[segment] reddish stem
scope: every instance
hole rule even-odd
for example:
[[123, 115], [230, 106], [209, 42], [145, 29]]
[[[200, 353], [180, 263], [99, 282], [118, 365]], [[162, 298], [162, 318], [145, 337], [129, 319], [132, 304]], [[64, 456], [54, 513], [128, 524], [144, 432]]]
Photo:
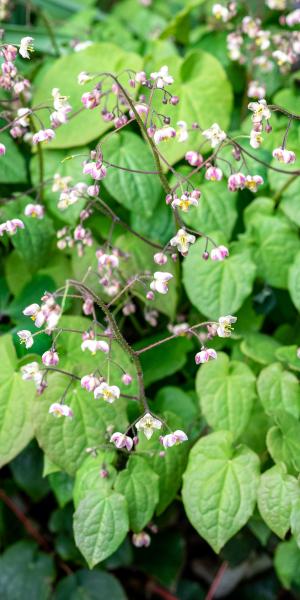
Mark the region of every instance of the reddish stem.
[[211, 585], [205, 598], [205, 600], [213, 600], [215, 593], [217, 590], [220, 584], [226, 570], [228, 566], [228, 564], [225, 560], [221, 565], [217, 572], [215, 577]]

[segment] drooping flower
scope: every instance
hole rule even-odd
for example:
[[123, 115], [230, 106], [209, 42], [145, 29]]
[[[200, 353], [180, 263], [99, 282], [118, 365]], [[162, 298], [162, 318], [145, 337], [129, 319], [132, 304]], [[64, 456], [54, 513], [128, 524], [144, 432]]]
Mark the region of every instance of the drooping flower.
[[219, 324], [217, 328], [217, 335], [220, 337], [230, 337], [232, 332], [232, 324], [236, 322], [238, 318], [230, 315], [226, 316], [220, 317], [218, 322]]
[[32, 53], [34, 50], [32, 43], [34, 40], [34, 38], [27, 36], [21, 39], [19, 50], [19, 54], [24, 58], [30, 59], [30, 54], [28, 53]]
[[188, 234], [185, 229], [182, 228], [177, 231], [176, 237], [175, 235], [172, 239], [171, 237], [170, 244], [171, 246], [175, 246], [179, 249], [178, 250], [183, 256], [187, 255], [189, 249], [189, 245], [194, 243], [196, 239], [195, 235]]
[[161, 68], [158, 72], [154, 72], [150, 74], [151, 79], [155, 81], [156, 83], [156, 87], [162, 89], [166, 85], [171, 85], [174, 81], [173, 77], [169, 74], [168, 70], [168, 66], [164, 65], [166, 66], [161, 67]]
[[148, 440], [152, 437], [153, 434], [155, 429], [159, 430], [162, 426], [162, 424], [160, 420], [154, 417], [149, 413], [146, 413], [136, 424], [136, 428], [139, 432], [141, 429]]
[[292, 164], [296, 161], [296, 156], [294, 152], [281, 147], [274, 149], [272, 154], [274, 158], [276, 158], [279, 162], [287, 164]]
[[59, 361], [59, 357], [57, 352], [53, 349], [51, 349], [43, 353], [42, 358], [42, 362], [47, 366], [53, 366], [57, 365]]
[[281, 50], [277, 50], [273, 52], [272, 51], [272, 56], [275, 60], [278, 66], [280, 67], [284, 67], [285, 65], [292, 64], [292, 57], [287, 53]]
[[214, 123], [211, 127], [206, 130], [202, 132], [202, 134], [206, 139], [210, 141], [212, 149], [213, 148], [214, 148], [220, 143], [224, 140], [226, 139], [226, 134], [220, 127], [217, 123]]
[[198, 200], [191, 194], [187, 193], [183, 193], [180, 198], [177, 197], [172, 201], [171, 206], [174, 208], [178, 207], [180, 209], [184, 212], [188, 212], [191, 206], [198, 206]]
[[222, 179], [223, 175], [222, 169], [212, 166], [208, 168], [205, 173], [205, 178], [210, 181], [219, 181]]
[[26, 349], [31, 348], [34, 342], [32, 334], [29, 330], [20, 330], [17, 334], [20, 340], [20, 342], [25, 344], [25, 347]]
[[188, 323], [184, 322], [185, 323], [174, 324], [176, 325], [169, 324], [168, 326], [168, 330], [173, 334], [179, 336], [186, 336], [190, 327]]
[[34, 361], [34, 362], [29, 363], [21, 367], [22, 377], [23, 380], [33, 380], [37, 388], [38, 387], [39, 387], [43, 378], [43, 374], [40, 369], [40, 367], [38, 363]]
[[6, 151], [6, 146], [2, 143], [0, 143], [0, 156], [5, 155]]
[[89, 174], [95, 180], [99, 180], [103, 179], [106, 175], [107, 171], [105, 166], [103, 165], [101, 161], [96, 161], [98, 162], [86, 162], [83, 168], [83, 174]]
[[81, 100], [84, 105], [86, 109], [93, 109], [97, 107], [100, 103], [101, 99], [101, 92], [96, 88], [92, 90], [92, 91], [84, 93], [81, 98]]
[[90, 339], [86, 339], [82, 342], [81, 347], [82, 351], [84, 351], [87, 349], [92, 353], [90, 354], [95, 355], [97, 351], [101, 351], [105, 353], [109, 353], [109, 344], [105, 341], [98, 340], [89, 338]]
[[252, 175], [254, 176], [248, 175], [246, 177], [245, 183], [245, 187], [254, 193], [257, 191], [259, 185], [262, 185], [264, 182], [263, 178], [261, 176], [257, 175]]
[[294, 27], [294, 26], [299, 24], [300, 22], [300, 8], [298, 8], [287, 15], [285, 19], [286, 24], [290, 27]]
[[8, 220], [0, 225], [0, 237], [3, 236], [4, 232], [8, 233], [10, 235], [14, 235], [17, 231], [19, 229], [24, 229], [25, 226], [22, 220], [18, 219], [11, 219], [13, 220]]
[[249, 82], [248, 87], [247, 94], [249, 98], [253, 98], [262, 99], [265, 97], [266, 91], [266, 87], [261, 83], [255, 80]]
[[222, 261], [227, 257], [229, 256], [229, 252], [226, 246], [221, 245], [217, 247], [212, 249], [210, 253], [210, 256], [212, 260], [217, 261]]
[[32, 136], [32, 143], [35, 145], [42, 142], [48, 142], [52, 140], [55, 136], [55, 132], [51, 129], [47, 128], [49, 129], [43, 129], [39, 131]]
[[149, 547], [151, 543], [151, 538], [149, 534], [144, 531], [138, 533], [134, 533], [132, 536], [132, 542], [134, 546], [138, 548], [145, 547]]
[[34, 204], [28, 203], [30, 204], [27, 204], [24, 210], [24, 215], [27, 216], [40, 219], [43, 219], [44, 215], [44, 209], [43, 205], [39, 204]]
[[92, 374], [90, 375], [86, 375], [81, 378], [81, 386], [84, 390], [85, 389], [90, 392], [93, 392], [95, 389], [100, 383], [99, 379]]
[[184, 142], [188, 139], [189, 135], [186, 122], [181, 120], [177, 122], [178, 130], [176, 135], [179, 142]]
[[129, 451], [132, 449], [133, 445], [133, 439], [130, 437], [120, 432], [114, 432], [110, 439], [110, 442], [115, 444], [115, 445], [118, 449], [125, 448]]
[[209, 349], [204, 349], [198, 352], [195, 356], [195, 363], [198, 364], [202, 364], [209, 361], [213, 359], [217, 359], [217, 353], [214, 349], [208, 348]]
[[242, 173], [238, 172], [240, 173], [235, 173], [229, 176], [228, 181], [228, 187], [229, 191], [235, 191], [239, 189], [244, 189], [246, 181], [246, 176]]
[[212, 9], [212, 13], [215, 18], [215, 19], [223, 21], [224, 23], [228, 21], [230, 17], [230, 12], [227, 7], [221, 4], [217, 3], [213, 5]]
[[165, 448], [171, 447], [175, 445], [179, 445], [179, 444], [188, 440], [188, 435], [187, 437], [186, 433], [181, 430], [176, 430], [176, 431], [161, 437], [160, 440], [162, 444]]
[[203, 160], [204, 160], [202, 155], [195, 151], [188, 151], [185, 155], [185, 160], [192, 166], [196, 166], [194, 167], [200, 166], [203, 164]]
[[152, 291], [155, 291], [162, 294], [166, 294], [168, 291], [168, 284], [169, 280], [173, 278], [173, 275], [169, 273], [165, 272], [155, 272], [153, 281], [150, 283], [150, 287]]
[[154, 253], [153, 259], [154, 257], [154, 261], [156, 264], [163, 265], [167, 263], [168, 258], [163, 252], [159, 252], [155, 254]]
[[158, 144], [164, 141], [167, 141], [175, 137], [176, 137], [176, 131], [173, 127], [169, 126], [165, 126], [155, 131], [153, 137], [155, 143]]
[[126, 373], [125, 372], [122, 376], [122, 382], [127, 386], [131, 384], [132, 382], [132, 376], [130, 374]]
[[111, 386], [106, 383], [107, 382], [103, 382], [98, 386], [96, 387], [94, 391], [94, 395], [95, 399], [102, 398], [107, 402], [109, 403], [113, 403], [114, 401], [120, 397], [120, 389], [116, 386]]
[[250, 102], [248, 105], [248, 109], [253, 112], [252, 119], [253, 123], [260, 123], [265, 119], [269, 120], [271, 116], [271, 112], [269, 108], [265, 99], [261, 99], [257, 101], [259, 102]]
[[73, 418], [73, 412], [71, 408], [67, 405], [58, 403], [52, 403], [49, 409], [49, 413], [58, 418], [64, 416], [69, 418]]
[[262, 136], [261, 131], [257, 131], [254, 129], [252, 129], [250, 135], [250, 145], [255, 149], [259, 148], [261, 145], [263, 141], [263, 137]]

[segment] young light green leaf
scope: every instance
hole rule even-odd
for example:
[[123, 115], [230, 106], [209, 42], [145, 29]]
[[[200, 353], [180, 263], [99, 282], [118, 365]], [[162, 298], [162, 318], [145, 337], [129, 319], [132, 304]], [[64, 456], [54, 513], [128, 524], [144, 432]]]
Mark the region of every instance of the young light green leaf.
[[287, 412], [281, 411], [277, 411], [275, 417], [276, 426], [272, 427], [268, 432], [267, 437], [267, 444], [268, 450], [275, 462], [283, 462], [291, 473], [296, 474], [300, 471], [300, 424], [296, 418]]
[[33, 433], [33, 426], [31, 413], [33, 400], [36, 393], [34, 383], [22, 380], [21, 373], [17, 371], [17, 359], [11, 336], [5, 335], [0, 338], [0, 362], [1, 366], [0, 377], [0, 466], [2, 466], [14, 458], [28, 443], [32, 437]]
[[[76, 473], [75, 482], [73, 493], [73, 497], [75, 508], [77, 508], [82, 499], [92, 491], [102, 494], [111, 489], [114, 483], [117, 473], [115, 468], [111, 463], [115, 460], [116, 454], [113, 446], [111, 450], [98, 452], [96, 456], [88, 456]], [[101, 472], [105, 470], [105, 475]]]
[[33, 421], [38, 442], [52, 462], [71, 475], [74, 475], [86, 456], [86, 448], [96, 446], [105, 441], [106, 431], [108, 426], [118, 427], [121, 431], [126, 428], [127, 421], [124, 403], [120, 398], [117, 404], [109, 404], [101, 400], [97, 401], [77, 384], [73, 384], [65, 398], [65, 403], [71, 407], [74, 415], [73, 419], [63, 417], [56, 418], [48, 412], [51, 404], [60, 401], [69, 383], [69, 379], [62, 374], [53, 374], [48, 377], [49, 384], [41, 398], [36, 398], [34, 404]]
[[297, 543], [298, 548], [300, 548], [300, 508], [299, 487], [297, 497], [293, 503], [290, 518], [291, 531]]
[[275, 354], [276, 358], [282, 362], [286, 365], [291, 369], [296, 371], [300, 371], [300, 361], [297, 354], [298, 347], [295, 344], [290, 346], [283, 346], [278, 348]]
[[218, 357], [216, 361], [212, 361], [202, 365], [198, 371], [196, 382], [196, 387], [202, 411], [209, 425], [215, 430], [229, 430], [232, 434], [234, 439], [238, 438], [247, 426], [256, 394], [255, 383], [256, 379], [250, 368], [241, 362], [235, 361], [230, 361], [228, 356], [223, 353], [218, 353]]
[[295, 375], [285, 370], [280, 363], [273, 363], [261, 371], [257, 381], [257, 387], [260, 398], [265, 410], [269, 415], [279, 410], [284, 410], [292, 414], [297, 418], [300, 413], [300, 392], [298, 380]]
[[287, 469], [283, 463], [279, 463], [266, 471], [261, 475], [258, 491], [258, 506], [260, 514], [270, 529], [281, 538], [284, 538], [290, 526], [290, 519], [293, 504], [299, 496], [300, 490], [297, 480], [292, 476], [287, 474]]
[[104, 156], [111, 163], [121, 168], [109, 168], [104, 183], [105, 187], [109, 192], [117, 201], [128, 209], [142, 215], [146, 219], [152, 215], [162, 192], [161, 184], [157, 175], [148, 175], [131, 172], [120, 169], [134, 169], [144, 171], [153, 171], [157, 170], [153, 156], [150, 150], [141, 137], [134, 133], [125, 131], [120, 131], [118, 135], [108, 137], [107, 141], [103, 140], [103, 146]]
[[298, 253], [295, 258], [294, 262], [292, 264], [289, 269], [288, 280], [288, 288], [293, 302], [297, 309], [300, 310], [300, 253]]
[[210, 434], [199, 440], [191, 450], [187, 469], [183, 477], [183, 501], [188, 518], [197, 531], [211, 546], [217, 554], [228, 540], [244, 526], [253, 512], [256, 498], [256, 494], [259, 477], [259, 460], [256, 454], [246, 447], [241, 445], [235, 450], [232, 444], [234, 438], [228, 430]]
[[134, 532], [139, 532], [148, 524], [152, 517], [159, 498], [159, 478], [143, 457], [131, 455], [125, 469], [119, 472], [113, 488], [118, 492], [124, 495], [127, 501], [130, 527]]
[[122, 495], [115, 492], [108, 493], [101, 497], [98, 492], [94, 490], [89, 493], [80, 503], [74, 515], [74, 529], [75, 543], [91, 568], [109, 556], [117, 549], [124, 539], [129, 529], [128, 513], [126, 500]]
[[276, 357], [275, 353], [280, 345], [277, 340], [270, 336], [257, 332], [247, 332], [244, 339], [241, 344], [240, 348], [243, 353], [249, 358], [256, 362], [264, 365], [269, 364], [275, 361]]
[[202, 259], [202, 254], [204, 250], [203, 240], [200, 240], [191, 247], [188, 255], [183, 264], [183, 279], [187, 294], [190, 300], [202, 314], [211, 319], [218, 319], [221, 315], [234, 314], [241, 307], [244, 301], [251, 292], [256, 270], [255, 266], [247, 252], [231, 256], [224, 261], [218, 262], [206, 261]]

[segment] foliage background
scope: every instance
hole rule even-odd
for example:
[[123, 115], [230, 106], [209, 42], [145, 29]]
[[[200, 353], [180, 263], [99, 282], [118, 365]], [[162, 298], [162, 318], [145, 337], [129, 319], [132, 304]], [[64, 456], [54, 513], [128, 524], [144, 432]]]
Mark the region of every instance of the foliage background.
[[[295, 351], [300, 344], [300, 255], [297, 229], [300, 223], [299, 180], [289, 181], [262, 166], [256, 167], [266, 183], [255, 197], [250, 192], [228, 193], [225, 183], [200, 183], [203, 196], [193, 224], [231, 247], [228, 261], [211, 265], [199, 259], [199, 241], [192, 249], [177, 277], [177, 289], [160, 308], [162, 312], [155, 340], [166, 335], [168, 321], [181, 313], [190, 323], [230, 313], [239, 316], [233, 339], [216, 341], [219, 360], [197, 369], [194, 364], [195, 343], [182, 338], [142, 359], [148, 395], [154, 410], [176, 412], [194, 440], [201, 432], [215, 431], [216, 448], [247, 444], [249, 454], [240, 468], [246, 480], [251, 479], [251, 450], [260, 456], [263, 471], [276, 465], [273, 477], [264, 484], [279, 491], [272, 501], [280, 510], [273, 520], [261, 504], [238, 534], [228, 531], [223, 549], [216, 555], [223, 543], [210, 537], [208, 524], [199, 516], [200, 537], [186, 517], [178, 487], [186, 464], [185, 450], [170, 455], [171, 473], [162, 473], [160, 503], [154, 521], [158, 528], [149, 549], [134, 549], [128, 537], [111, 556], [90, 571], [74, 541], [72, 517], [80, 492], [80, 474], [73, 478], [83, 458], [73, 446], [62, 454], [60, 424], [53, 444], [44, 406], [18, 374], [26, 352], [17, 344], [16, 331], [29, 325], [21, 310], [45, 292], [63, 284], [66, 277], [79, 277], [91, 261], [95, 246], [80, 261], [74, 253], [61, 254], [56, 248], [55, 230], [66, 224], [75, 224], [82, 206], [77, 205], [62, 214], [56, 207], [57, 197], [46, 187], [47, 217], [41, 222], [26, 220], [27, 231], [1, 244], [1, 312], [0, 437], [1, 472], [0, 509], [0, 591], [5, 600], [56, 598], [138, 599], [146, 597], [187, 600], [204, 598], [219, 568], [226, 569], [218, 591], [225, 597], [267, 599], [300, 597], [299, 523], [292, 519], [293, 536], [281, 541], [290, 526], [288, 476], [297, 477], [300, 469], [300, 398], [297, 377], [300, 367]], [[48, 99], [52, 87], [60, 87], [79, 108], [82, 89], [77, 89], [76, 76], [82, 70], [120, 70], [124, 65], [148, 71], [167, 63], [176, 80], [181, 101], [173, 116], [208, 127], [214, 121], [233, 132], [249, 132], [245, 98], [248, 69], [231, 63], [226, 52], [226, 31], [211, 26], [211, 1], [155, 0], [149, 8], [134, 0], [111, 2], [88, 0], [35, 0], [29, 5], [17, 3], [5, 28], [9, 41], [16, 44], [23, 35], [35, 37], [36, 57], [22, 66], [34, 83], [34, 105]], [[104, 182], [105, 196], [121, 217], [143, 235], [163, 244], [171, 237], [173, 222], [157, 180], [112, 171]], [[93, 113], [84, 112], [68, 126], [67, 135], [63, 127], [44, 155], [45, 179], [56, 171], [83, 179], [75, 159], [60, 164], [66, 156], [85, 151], [109, 128]], [[0, 162], [1, 218], [20, 216], [28, 200], [22, 192], [13, 203], [4, 201], [13, 193], [25, 191], [38, 181], [37, 159], [24, 144], [16, 145], [8, 135], [4, 135], [8, 150]], [[112, 162], [151, 169], [152, 161], [134, 128], [111, 140], [109, 151]], [[291, 110], [299, 110], [299, 81], [297, 71], [283, 77], [277, 70], [268, 77], [268, 99]], [[186, 471], [183, 497], [189, 517], [189, 498], [197, 488], [201, 498], [212, 468], [204, 451]], [[114, 233], [116, 245], [129, 252], [147, 269], [153, 257], [118, 226]], [[273, 130], [257, 155], [271, 163], [272, 149], [280, 144], [286, 124], [283, 117], [272, 116]], [[138, 319], [126, 319], [123, 330], [132, 343], [153, 339], [151, 327]], [[93, 216], [88, 223], [99, 245], [108, 235], [109, 223], [105, 217]], [[170, 162], [184, 171], [182, 157], [193, 144], [193, 137], [187, 145], [172, 146], [166, 153]], [[258, 11], [271, 28], [276, 22], [276, 16], [254, 0], [245, 3], [252, 12]], [[73, 364], [83, 359], [70, 340], [66, 360]], [[290, 150], [299, 150], [299, 129], [293, 126], [289, 139]], [[92, 47], [74, 54], [71, 42], [93, 40]], [[41, 335], [33, 351], [40, 354], [48, 348], [47, 338]], [[82, 322], [79, 308], [65, 317], [67, 323]], [[82, 448], [85, 432], [80, 430], [76, 439]], [[178, 462], [175, 481], [173, 460]], [[234, 487], [228, 491], [234, 501]]]

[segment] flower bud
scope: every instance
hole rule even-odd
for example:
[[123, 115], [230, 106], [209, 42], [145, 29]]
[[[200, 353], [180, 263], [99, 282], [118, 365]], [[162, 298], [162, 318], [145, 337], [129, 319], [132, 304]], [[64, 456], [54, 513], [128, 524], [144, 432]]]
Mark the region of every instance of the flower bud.
[[209, 252], [205, 251], [202, 255], [202, 257], [204, 260], [208, 260], [209, 256]]
[[173, 105], [177, 105], [179, 102], [179, 97], [177, 96], [172, 96], [170, 99], [170, 103]]
[[130, 374], [126, 373], [124, 373], [122, 377], [122, 381], [126, 386], [131, 384], [132, 382], [132, 378]]

